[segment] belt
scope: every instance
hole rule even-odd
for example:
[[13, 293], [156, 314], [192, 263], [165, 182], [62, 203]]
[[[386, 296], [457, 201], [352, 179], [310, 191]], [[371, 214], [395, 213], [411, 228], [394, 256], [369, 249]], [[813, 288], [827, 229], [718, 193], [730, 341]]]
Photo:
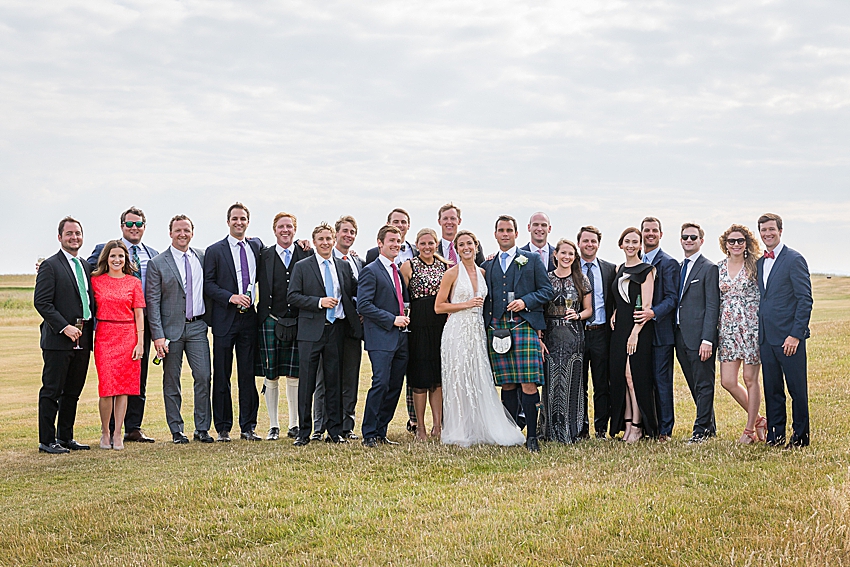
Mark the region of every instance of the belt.
[[591, 331], [600, 329], [604, 328], [608, 325], [604, 323], [602, 324], [590, 324], [586, 325], [586, 330], [590, 330]]
[[344, 320], [344, 318], [337, 318], [333, 323], [329, 322], [330, 321], [325, 320], [325, 326], [330, 326], [336, 323]]
[[202, 316], [194, 316], [194, 317], [186, 319], [186, 323], [191, 323], [202, 319]]

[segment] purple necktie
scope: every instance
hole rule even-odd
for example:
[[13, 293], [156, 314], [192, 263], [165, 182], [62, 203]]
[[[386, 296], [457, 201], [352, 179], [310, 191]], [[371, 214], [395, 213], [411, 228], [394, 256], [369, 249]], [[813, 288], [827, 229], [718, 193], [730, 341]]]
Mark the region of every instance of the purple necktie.
[[193, 307], [193, 283], [192, 272], [188, 254], [188, 252], [184, 254], [184, 267], [186, 275], [186, 318], [191, 320], [194, 316]]
[[246, 293], [248, 289], [250, 281], [250, 276], [247, 255], [244, 242], [240, 240], [239, 244], [240, 248], [240, 266], [242, 278], [242, 294]]

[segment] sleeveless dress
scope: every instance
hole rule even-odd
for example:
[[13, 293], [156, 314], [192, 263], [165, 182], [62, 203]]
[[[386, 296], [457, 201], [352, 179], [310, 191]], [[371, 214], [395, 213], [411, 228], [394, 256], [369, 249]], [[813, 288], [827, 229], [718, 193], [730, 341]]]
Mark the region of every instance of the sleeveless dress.
[[620, 266], [611, 289], [616, 301], [616, 320], [610, 343], [610, 385], [612, 409], [610, 427], [610, 433], [612, 437], [625, 430], [625, 405], [627, 390], [625, 371], [627, 360], [630, 366], [635, 393], [641, 417], [641, 423], [646, 437], [656, 437], [658, 433], [658, 426], [655, 397], [655, 380], [653, 374], [652, 348], [654, 321], [648, 321], [642, 328], [639, 334], [636, 352], [632, 356], [627, 355], [627, 342], [634, 325], [633, 313], [635, 308], [637, 297], [641, 292], [641, 285], [653, 270], [652, 265], [641, 263], [631, 267]]
[[[442, 443], [467, 447], [475, 444], [522, 445], [525, 441], [524, 435], [504, 408], [495, 387], [493, 373], [491, 369], [481, 308], [469, 308], [450, 315], [443, 331], [441, 347], [443, 394], [443, 418]], [[450, 295], [451, 303], [460, 303], [471, 300], [474, 296], [485, 297], [488, 292], [484, 277], [476, 269], [478, 290], [476, 295], [465, 267], [460, 265], [458, 276]]]
[[133, 309], [146, 307], [140, 280], [134, 276], [126, 275], [121, 278], [114, 278], [105, 273], [91, 279], [97, 307], [96, 323], [94, 342], [94, 355], [98, 378], [98, 389], [99, 397], [109, 397], [121, 395], [140, 395], [141, 360], [132, 360], [132, 353], [138, 341]]
[[745, 266], [733, 279], [729, 274], [727, 260], [725, 259], [719, 263], [719, 282], [721, 297], [719, 328], [719, 340], [718, 357], [720, 362], [742, 360], [747, 364], [760, 364], [760, 349], [758, 341], [759, 322], [758, 317], [760, 294], [756, 281], [747, 277]]
[[408, 385], [416, 389], [426, 389], [431, 390], [441, 385], [441, 357], [440, 353], [442, 332], [447, 318], [446, 314], [437, 314], [434, 309], [436, 296], [443, 276], [448, 267], [445, 263], [435, 258], [430, 266], [417, 257], [410, 260], [412, 273], [408, 287], [410, 295], [410, 311], [409, 360], [407, 370]]

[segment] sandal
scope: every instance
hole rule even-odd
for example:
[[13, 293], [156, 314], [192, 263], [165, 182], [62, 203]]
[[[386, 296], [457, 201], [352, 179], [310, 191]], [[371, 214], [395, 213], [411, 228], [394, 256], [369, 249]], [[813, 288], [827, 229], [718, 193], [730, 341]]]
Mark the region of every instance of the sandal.
[[641, 423], [634, 424], [633, 422], [632, 429], [633, 436], [626, 440], [627, 443], [632, 444], [638, 442], [643, 436], [643, 432]]
[[743, 444], [751, 444], [756, 443], [760, 441], [756, 434], [755, 430], [744, 429], [741, 437], [739, 438], [738, 443]]
[[757, 436], [757, 440], [761, 442], [766, 442], [767, 425], [767, 421], [765, 417], [759, 416], [756, 421], [755, 426], [755, 432]]

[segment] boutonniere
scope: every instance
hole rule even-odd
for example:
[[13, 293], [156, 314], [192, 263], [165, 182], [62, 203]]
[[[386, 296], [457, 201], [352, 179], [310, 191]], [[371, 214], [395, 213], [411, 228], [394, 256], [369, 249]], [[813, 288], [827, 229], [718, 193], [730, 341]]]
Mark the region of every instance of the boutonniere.
[[518, 254], [515, 258], [514, 262], [520, 267], [524, 266], [528, 263], [528, 259], [526, 256], [520, 255]]

